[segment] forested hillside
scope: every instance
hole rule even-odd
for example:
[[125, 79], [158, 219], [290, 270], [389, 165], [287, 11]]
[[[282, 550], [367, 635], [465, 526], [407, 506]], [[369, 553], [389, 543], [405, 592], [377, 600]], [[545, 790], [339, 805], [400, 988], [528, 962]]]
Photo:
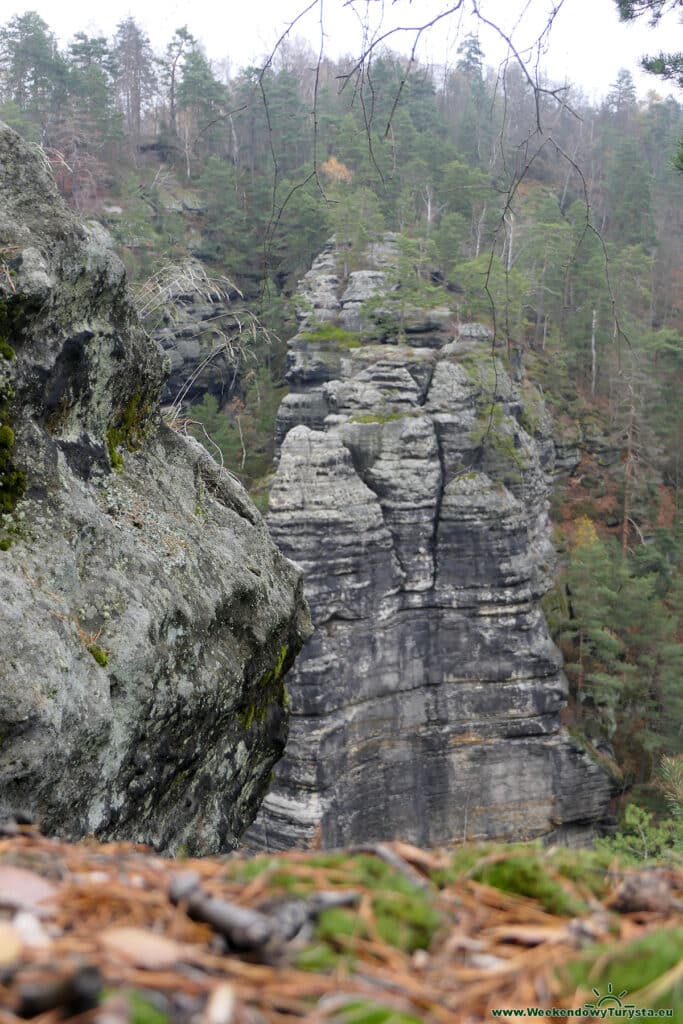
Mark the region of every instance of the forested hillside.
[[[148, 280], [162, 268], [198, 260], [226, 301], [220, 325], [234, 368], [218, 390], [206, 388], [181, 410], [184, 421], [210, 433], [230, 467], [262, 498], [271, 464], [274, 414], [284, 392], [284, 342], [293, 331], [297, 281], [332, 233], [346, 243], [348, 266], [385, 229], [401, 235], [400, 288], [414, 305], [446, 301], [457, 323], [477, 319], [492, 325], [531, 402], [541, 388], [555, 418], [561, 467], [553, 510], [563, 571], [546, 607], [564, 654], [573, 693], [566, 720], [610, 766], [623, 792], [656, 802], [659, 759], [683, 750], [683, 539], [681, 532], [683, 413], [679, 398], [683, 374], [683, 177], [673, 162], [683, 130], [683, 107], [674, 97], [654, 91], [639, 99], [629, 72], [621, 72], [604, 101], [592, 106], [576, 86], [535, 91], [518, 66], [490, 70], [475, 36], [465, 38], [449, 68], [422, 67], [386, 50], [369, 62], [319, 60], [303, 43], [284, 41], [265, 68], [212, 66], [187, 28], [179, 28], [158, 54], [132, 17], [121, 23], [112, 40], [80, 33], [63, 49], [38, 14], [16, 16], [0, 28], [0, 118], [43, 148], [66, 199], [81, 215], [99, 220], [112, 232], [140, 294], [148, 331], [168, 326]], [[10, 254], [0, 252], [0, 272], [9, 275]], [[248, 342], [237, 338], [248, 320]]]

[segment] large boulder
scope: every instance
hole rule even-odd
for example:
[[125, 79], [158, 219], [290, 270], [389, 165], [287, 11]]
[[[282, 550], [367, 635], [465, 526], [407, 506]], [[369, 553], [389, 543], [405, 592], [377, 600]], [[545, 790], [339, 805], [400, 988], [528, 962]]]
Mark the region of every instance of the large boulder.
[[126, 288], [124, 269], [102, 228], [80, 223], [58, 196], [45, 156], [0, 123], [0, 813], [29, 812], [48, 830], [72, 838], [88, 834], [145, 841], [170, 852], [210, 853], [231, 848], [255, 814], [287, 738], [288, 712], [284, 678], [310, 628], [299, 571], [279, 553], [245, 491], [199, 444], [162, 424], [157, 408], [165, 377], [162, 355], [138, 325]]

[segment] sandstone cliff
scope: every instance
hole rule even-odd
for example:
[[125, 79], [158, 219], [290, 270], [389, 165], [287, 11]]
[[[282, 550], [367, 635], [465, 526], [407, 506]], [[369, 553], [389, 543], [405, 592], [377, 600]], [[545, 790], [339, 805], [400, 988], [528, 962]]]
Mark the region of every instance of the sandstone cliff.
[[169, 851], [216, 852], [232, 846], [255, 813], [286, 739], [288, 717], [284, 678], [309, 628], [299, 572], [277, 551], [247, 494], [197, 443], [166, 428], [158, 418], [158, 401], [165, 377], [159, 351], [138, 326], [127, 295], [123, 268], [101, 227], [80, 224], [60, 200], [42, 154], [0, 124], [0, 813], [28, 812], [62, 836], [134, 837]]
[[546, 504], [555, 454], [541, 395], [528, 382], [511, 379], [486, 327], [468, 324], [453, 327], [447, 308], [426, 309], [402, 300], [395, 237], [367, 251], [363, 269], [341, 277], [342, 256], [330, 246], [318, 259], [302, 284], [302, 324], [288, 351], [291, 392], [281, 407], [278, 423], [281, 452], [271, 494], [270, 529], [281, 548], [303, 568], [316, 631], [291, 676], [293, 723], [287, 752], [248, 842], [270, 848], [317, 842], [327, 846], [392, 836], [432, 845], [455, 838], [583, 835], [604, 813], [609, 791], [607, 779], [559, 726], [567, 691], [559, 654], [550, 639], [538, 600], [548, 587], [552, 555]]

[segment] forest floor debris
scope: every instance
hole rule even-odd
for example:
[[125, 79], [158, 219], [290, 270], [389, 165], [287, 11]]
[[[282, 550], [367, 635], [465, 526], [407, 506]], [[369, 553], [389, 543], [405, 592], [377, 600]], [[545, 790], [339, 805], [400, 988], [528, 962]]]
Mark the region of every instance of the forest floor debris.
[[675, 867], [626, 868], [605, 854], [528, 845], [475, 844], [428, 852], [400, 842], [363, 847], [362, 851], [296, 852], [248, 858], [236, 855], [180, 861], [164, 859], [136, 844], [68, 843], [45, 837], [30, 826], [14, 826], [0, 841], [0, 1024], [29, 1020], [36, 1024], [275, 1024], [300, 1020], [318, 1024], [472, 1024], [483, 1021], [520, 1019], [518, 1014], [500, 1012], [531, 1008], [582, 1011], [581, 1020], [599, 1020], [599, 1010], [609, 1005], [673, 1011], [668, 1019], [683, 1020], [683, 871]]

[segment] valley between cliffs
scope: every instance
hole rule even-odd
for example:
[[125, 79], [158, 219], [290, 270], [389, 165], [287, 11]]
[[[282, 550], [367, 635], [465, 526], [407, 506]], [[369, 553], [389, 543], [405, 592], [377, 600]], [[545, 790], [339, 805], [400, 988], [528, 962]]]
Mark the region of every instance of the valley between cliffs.
[[[332, 846], [398, 837], [425, 845], [468, 839], [553, 837], [570, 843], [588, 838], [604, 815], [610, 792], [609, 778], [560, 728], [567, 686], [540, 605], [554, 569], [547, 506], [555, 453], [542, 395], [504, 360], [487, 327], [455, 323], [448, 307], [417, 301], [399, 277], [399, 240], [390, 234], [367, 250], [358, 268], [346, 273], [347, 254], [329, 245], [302, 282], [300, 329], [289, 345], [289, 394], [278, 412], [278, 466], [271, 490], [268, 529], [243, 489], [199, 444], [163, 425], [157, 407], [169, 367], [133, 315], [122, 266], [100, 226], [81, 224], [60, 199], [40, 153], [4, 126], [0, 127], [0, 498], [0, 647], [0, 812], [29, 815], [65, 837], [133, 838], [171, 853], [209, 854], [234, 847], [244, 832], [251, 847]], [[316, 630], [292, 669], [310, 630], [303, 582]]]

